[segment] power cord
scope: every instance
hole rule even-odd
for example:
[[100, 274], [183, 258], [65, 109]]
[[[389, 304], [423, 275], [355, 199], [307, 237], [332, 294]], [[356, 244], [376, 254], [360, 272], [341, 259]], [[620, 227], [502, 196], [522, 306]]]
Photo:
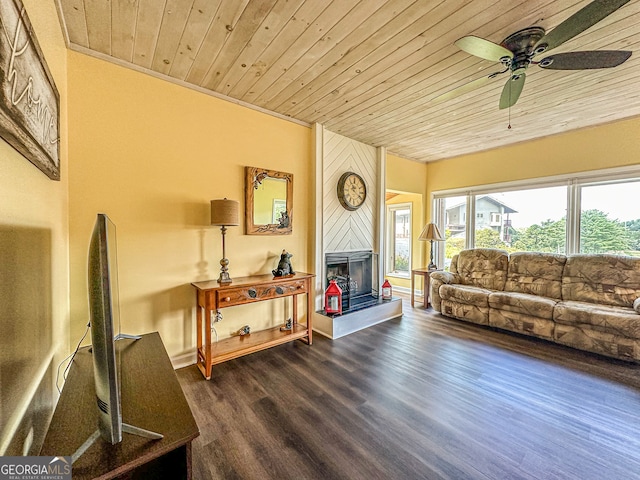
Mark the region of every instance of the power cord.
[[69, 370], [75, 356], [78, 352], [82, 343], [86, 337], [89, 331], [90, 327], [90, 322], [88, 322], [84, 333], [82, 337], [78, 343], [74, 352], [61, 361], [57, 368], [56, 387], [59, 393], [61, 393], [61, 388], [59, 384], [60, 376], [60, 370], [63, 364], [68, 360], [69, 361], [63, 373], [63, 380], [67, 381], [66, 380]]

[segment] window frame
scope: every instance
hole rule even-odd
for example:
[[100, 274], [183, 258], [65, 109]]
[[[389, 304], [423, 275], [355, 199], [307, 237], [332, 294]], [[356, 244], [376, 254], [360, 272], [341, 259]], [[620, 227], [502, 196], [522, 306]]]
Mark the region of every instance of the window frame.
[[[387, 255], [385, 255], [385, 275], [393, 277], [406, 279], [410, 278], [412, 266], [413, 234], [413, 230], [412, 226], [413, 220], [413, 206], [411, 202], [406, 203], [390, 204], [386, 206], [386, 214], [387, 218], [385, 235], [387, 248], [386, 247]], [[408, 226], [409, 252], [408, 265], [409, 265], [407, 274], [391, 270], [394, 265], [395, 245], [395, 216], [393, 213], [398, 210], [409, 210]]]
[[[445, 201], [447, 197], [461, 196], [466, 197], [467, 213], [465, 222], [467, 233], [464, 249], [473, 248], [475, 242], [475, 228], [476, 224], [475, 209], [475, 203], [478, 196], [499, 192], [503, 192], [563, 186], [567, 188], [566, 241], [566, 255], [580, 252], [580, 230], [581, 198], [582, 188], [590, 186], [640, 181], [640, 166], [630, 166], [579, 173], [542, 177], [531, 179], [474, 186], [475, 187], [432, 191], [431, 196], [431, 205], [434, 221], [442, 230], [445, 220]], [[436, 242], [434, 254], [439, 264], [444, 264], [445, 248], [441, 242]]]

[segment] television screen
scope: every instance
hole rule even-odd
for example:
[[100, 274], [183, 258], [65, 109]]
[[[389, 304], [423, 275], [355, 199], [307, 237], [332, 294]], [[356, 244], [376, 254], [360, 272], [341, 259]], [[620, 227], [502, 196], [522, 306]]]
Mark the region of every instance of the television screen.
[[89, 250], [88, 271], [91, 334], [95, 384], [99, 417], [99, 431], [103, 439], [113, 444], [122, 441], [122, 418], [119, 387], [119, 363], [116, 354], [114, 339], [116, 335], [115, 328], [120, 328], [117, 274], [116, 227], [105, 214], [98, 214], [91, 239]]
[[123, 338], [138, 340], [139, 337], [120, 333], [118, 274], [116, 244], [116, 227], [105, 214], [98, 214], [90, 241], [88, 260], [88, 286], [93, 365], [98, 416], [98, 428], [72, 456], [73, 463], [100, 437], [111, 444], [117, 444], [123, 440], [123, 432], [153, 439], [162, 439], [163, 435], [140, 428], [123, 422], [120, 389], [120, 364], [116, 341]]

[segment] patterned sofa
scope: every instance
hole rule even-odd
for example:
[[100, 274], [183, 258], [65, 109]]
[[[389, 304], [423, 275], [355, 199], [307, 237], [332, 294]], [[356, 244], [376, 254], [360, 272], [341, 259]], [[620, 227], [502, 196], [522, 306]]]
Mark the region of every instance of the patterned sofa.
[[432, 307], [444, 315], [480, 324], [534, 336], [591, 352], [626, 360], [640, 360], [640, 258], [603, 254], [579, 254], [566, 256], [558, 254], [522, 252], [509, 254], [502, 250], [477, 248], [463, 251], [452, 259], [450, 272], [435, 272], [431, 274]]

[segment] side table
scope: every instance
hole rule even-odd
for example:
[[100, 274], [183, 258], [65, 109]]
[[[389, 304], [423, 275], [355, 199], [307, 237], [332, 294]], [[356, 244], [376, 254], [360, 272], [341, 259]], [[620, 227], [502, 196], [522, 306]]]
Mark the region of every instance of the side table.
[[412, 269], [411, 282], [411, 306], [414, 307], [415, 283], [415, 276], [417, 275], [423, 277], [423, 305], [425, 309], [429, 306], [430, 275], [433, 272], [442, 270], [436, 269], [421, 268], [419, 269]]

